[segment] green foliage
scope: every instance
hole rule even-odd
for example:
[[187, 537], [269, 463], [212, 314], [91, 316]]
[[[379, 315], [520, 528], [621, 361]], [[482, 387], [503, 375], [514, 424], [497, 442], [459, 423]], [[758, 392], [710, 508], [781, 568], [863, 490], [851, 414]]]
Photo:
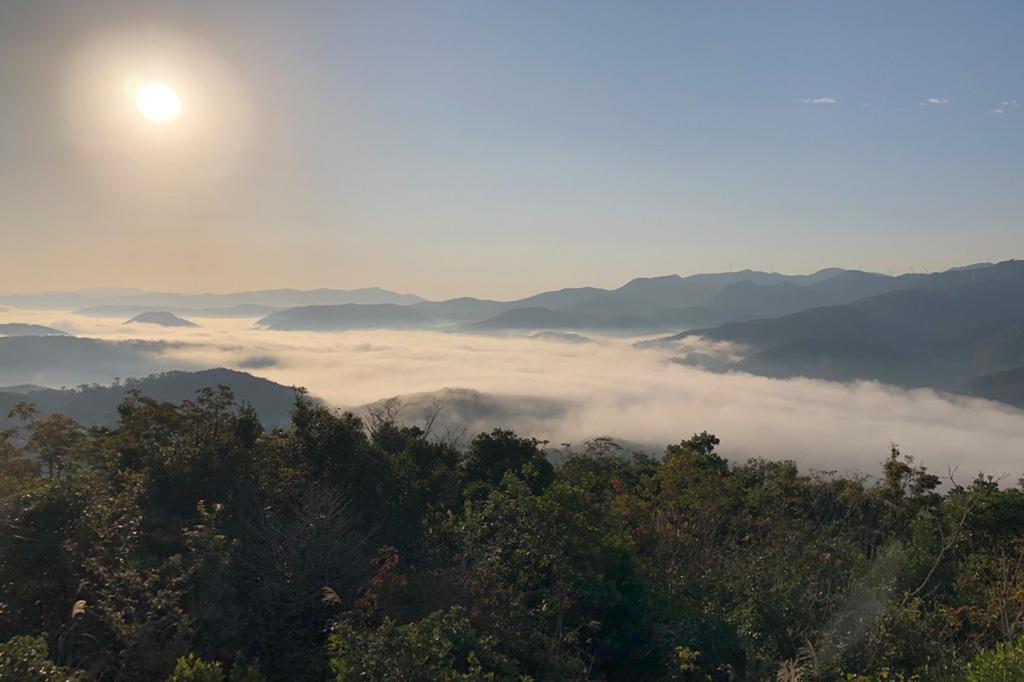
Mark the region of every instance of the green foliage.
[[85, 435], [81, 427], [72, 419], [61, 414], [41, 415], [32, 405], [21, 403], [10, 412], [10, 418], [18, 418], [27, 422], [27, 435], [25, 451], [34, 455], [44, 468], [49, 478], [61, 477], [70, 467], [74, 466], [76, 457], [82, 455]]
[[1024, 679], [1024, 637], [1011, 644], [1000, 643], [993, 650], [980, 652], [968, 665], [967, 682], [1010, 682]]
[[551, 483], [554, 476], [553, 468], [540, 449], [540, 442], [531, 438], [521, 438], [509, 430], [496, 429], [488, 434], [480, 434], [473, 439], [467, 452], [460, 462], [460, 467], [466, 480], [476, 492], [474, 496], [480, 496], [499, 485], [509, 472], [527, 482], [533, 492], [538, 492]]
[[80, 676], [52, 663], [48, 658], [48, 651], [45, 638], [41, 636], [15, 636], [0, 645], [0, 682], [64, 682], [81, 678]]
[[222, 664], [216, 661], [207, 661], [197, 657], [193, 652], [178, 659], [171, 675], [167, 678], [167, 682], [266, 682], [256, 664], [244, 665], [240, 662], [235, 662], [227, 676], [225, 676]]
[[179, 658], [171, 675], [167, 678], [167, 682], [224, 682], [225, 678], [221, 663], [217, 662], [205, 661], [190, 653], [186, 656]]
[[305, 679], [435, 680], [535, 679], [654, 680], [900, 680], [1017, 679], [1024, 627], [1024, 492], [983, 477], [943, 490], [938, 479], [893, 446], [876, 480], [801, 472], [793, 462], [730, 462], [718, 453], [719, 438], [704, 431], [667, 448], [662, 457], [628, 452], [607, 438], [562, 452], [556, 467], [542, 442], [501, 429], [478, 435], [461, 449], [397, 421], [398, 404], [388, 400], [365, 421], [298, 398], [289, 427], [265, 432], [251, 409], [236, 405], [228, 391], [215, 388], [180, 406], [132, 395], [120, 406], [117, 428], [84, 431], [68, 420], [20, 405], [18, 428], [0, 433], [0, 657], [0, 679], [215, 680], [234, 682]]
[[266, 679], [260, 670], [259, 665], [255, 663], [249, 664], [244, 664], [237, 660], [233, 665], [228, 675], [228, 682], [265, 682]]
[[492, 638], [479, 636], [459, 608], [443, 612], [436, 612], [415, 623], [399, 625], [387, 618], [377, 628], [370, 630], [343, 621], [337, 624], [329, 640], [330, 666], [338, 682], [351, 682], [355, 680], [370, 680], [376, 682], [400, 682], [408, 680], [462, 682], [518, 679], [513, 662], [496, 652], [496, 641]]

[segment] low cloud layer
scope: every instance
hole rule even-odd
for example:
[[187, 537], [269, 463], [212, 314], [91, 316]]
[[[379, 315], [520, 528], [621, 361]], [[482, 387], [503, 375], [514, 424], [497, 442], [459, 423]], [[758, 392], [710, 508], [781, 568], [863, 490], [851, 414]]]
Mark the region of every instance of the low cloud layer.
[[[496, 337], [414, 331], [379, 331], [332, 333], [278, 332], [254, 329], [250, 320], [206, 320], [196, 329], [169, 329], [56, 313], [11, 312], [0, 314], [0, 321], [44, 323], [83, 336], [106, 339], [168, 339], [181, 342], [163, 352], [160, 362], [172, 365], [239, 368], [287, 385], [302, 385], [337, 407], [356, 407], [388, 396], [431, 393], [449, 388], [477, 391], [449, 394], [453, 409], [479, 429], [491, 418], [526, 434], [560, 443], [606, 435], [658, 449], [706, 428], [722, 437], [722, 453], [731, 458], [788, 458], [810, 468], [876, 473], [891, 441], [940, 474], [955, 466], [964, 481], [978, 471], [1015, 478], [1024, 472], [1019, 456], [1024, 450], [1024, 413], [982, 400], [946, 397], [929, 390], [906, 391], [870, 382], [842, 384], [802, 379], [778, 380], [737, 373], [715, 374], [676, 362], [677, 350], [637, 350], [627, 340], [595, 338], [592, 343], [572, 344], [544, 338]], [[712, 354], [730, 350], [690, 341], [686, 352]]]

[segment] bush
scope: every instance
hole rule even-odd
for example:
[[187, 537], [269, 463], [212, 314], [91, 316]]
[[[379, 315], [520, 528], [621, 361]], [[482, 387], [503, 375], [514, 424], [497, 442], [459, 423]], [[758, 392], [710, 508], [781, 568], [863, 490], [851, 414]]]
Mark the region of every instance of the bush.
[[391, 681], [412, 680], [443, 680], [453, 682], [467, 682], [481, 680], [515, 679], [513, 663], [494, 651], [495, 643], [491, 638], [479, 637], [459, 607], [445, 611], [438, 611], [415, 623], [400, 626], [388, 618], [376, 629], [368, 631], [343, 622], [336, 626], [329, 642], [330, 664], [338, 682], [349, 682], [353, 680]]
[[191, 653], [187, 656], [179, 658], [172, 674], [166, 682], [226, 682], [264, 682], [265, 679], [255, 664], [246, 665], [236, 662], [226, 679], [220, 662], [206, 661]]
[[224, 682], [224, 675], [222, 665], [218, 662], [205, 661], [190, 653], [189, 655], [178, 659], [174, 671], [166, 682]]
[[1013, 682], [1024, 679], [1024, 638], [1020, 638], [1016, 643], [1008, 644], [1000, 643], [992, 650], [981, 652], [968, 666], [967, 682]]
[[0, 645], [0, 682], [62, 682], [81, 678], [77, 675], [72, 673], [48, 660], [48, 648], [44, 636], [16, 636]]

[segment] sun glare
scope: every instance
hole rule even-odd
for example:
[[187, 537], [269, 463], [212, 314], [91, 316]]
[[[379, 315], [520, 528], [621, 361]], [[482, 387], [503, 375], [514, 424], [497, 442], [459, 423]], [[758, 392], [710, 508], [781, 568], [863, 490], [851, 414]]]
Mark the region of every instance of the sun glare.
[[175, 90], [165, 83], [157, 82], [149, 82], [141, 85], [135, 90], [135, 102], [140, 113], [148, 120], [158, 123], [169, 123], [177, 119], [181, 111], [181, 101]]

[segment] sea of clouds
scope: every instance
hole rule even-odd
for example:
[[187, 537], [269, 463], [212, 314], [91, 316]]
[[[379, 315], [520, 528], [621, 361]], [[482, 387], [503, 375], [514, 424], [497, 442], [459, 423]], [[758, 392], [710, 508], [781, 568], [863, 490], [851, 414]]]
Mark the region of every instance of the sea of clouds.
[[[730, 458], [793, 459], [807, 468], [876, 474], [892, 442], [939, 474], [955, 469], [963, 482], [979, 471], [1008, 476], [1011, 483], [1024, 473], [1024, 412], [987, 401], [939, 394], [930, 390], [904, 390], [872, 382], [845, 384], [805, 379], [778, 380], [739, 373], [711, 373], [673, 361], [680, 349], [636, 349], [629, 338], [593, 338], [592, 343], [567, 343], [556, 338], [501, 337], [425, 331], [282, 332], [258, 329], [252, 320], [197, 320], [201, 327], [184, 329], [132, 324], [59, 312], [0, 312], [0, 322], [28, 322], [61, 328], [75, 335], [108, 340], [146, 339], [175, 341], [161, 351], [159, 369], [225, 367], [244, 370], [283, 384], [302, 386], [337, 408], [355, 408], [386, 397], [431, 394], [447, 389], [470, 389], [442, 393], [437, 397], [461, 403], [452, 410], [472, 431], [500, 425], [558, 444], [608, 435], [656, 451], [697, 431], [708, 430], [722, 438], [721, 453]], [[737, 349], [691, 342], [683, 352], [732, 353]]]

